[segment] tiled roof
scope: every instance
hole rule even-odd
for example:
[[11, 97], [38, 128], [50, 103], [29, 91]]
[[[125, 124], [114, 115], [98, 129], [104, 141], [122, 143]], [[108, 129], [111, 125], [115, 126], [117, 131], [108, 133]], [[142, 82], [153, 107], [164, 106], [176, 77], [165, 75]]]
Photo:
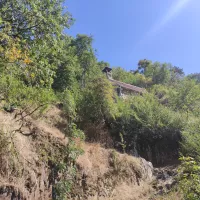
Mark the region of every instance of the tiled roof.
[[130, 84], [127, 84], [123, 82], [118, 81], [113, 79], [109, 79], [109, 81], [111, 81], [113, 85], [117, 86], [121, 86], [123, 88], [127, 90], [133, 91], [139, 93], [144, 93], [146, 90], [143, 88], [138, 87]]

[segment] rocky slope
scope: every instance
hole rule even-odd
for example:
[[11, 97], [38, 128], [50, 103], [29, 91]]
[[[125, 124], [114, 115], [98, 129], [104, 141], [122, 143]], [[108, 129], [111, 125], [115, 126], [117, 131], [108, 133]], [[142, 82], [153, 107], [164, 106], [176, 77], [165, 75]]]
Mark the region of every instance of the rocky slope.
[[[8, 200], [12, 199], [43, 200], [52, 199], [52, 186], [56, 183], [52, 178], [53, 166], [49, 159], [62, 147], [68, 145], [68, 140], [63, 133], [64, 127], [67, 122], [62, 117], [61, 111], [53, 106], [44, 116], [37, 119], [29, 116], [24, 119], [22, 124], [21, 119], [22, 115], [16, 115], [18, 112], [10, 114], [0, 110], [0, 126], [1, 134], [0, 141], [1, 145], [0, 150], [0, 199]], [[116, 152], [115, 150], [102, 148], [99, 144], [81, 143], [80, 147], [84, 150], [84, 154], [78, 157], [76, 164], [78, 170], [74, 181], [74, 185], [67, 199], [85, 199], [92, 200], [96, 199], [109, 200], [127, 200], [148, 199], [155, 192], [150, 183], [154, 180], [152, 164], [143, 159]]]

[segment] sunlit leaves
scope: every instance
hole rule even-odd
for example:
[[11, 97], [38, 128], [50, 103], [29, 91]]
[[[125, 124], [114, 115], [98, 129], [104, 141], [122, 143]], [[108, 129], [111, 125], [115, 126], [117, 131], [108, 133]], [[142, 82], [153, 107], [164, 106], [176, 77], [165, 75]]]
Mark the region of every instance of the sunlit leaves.
[[183, 193], [184, 197], [185, 200], [199, 200], [200, 192], [200, 168], [199, 163], [196, 162], [194, 158], [190, 157], [181, 157], [180, 160], [181, 160], [181, 164], [178, 171], [179, 173], [178, 179], [179, 183], [178, 187], [180, 188]]

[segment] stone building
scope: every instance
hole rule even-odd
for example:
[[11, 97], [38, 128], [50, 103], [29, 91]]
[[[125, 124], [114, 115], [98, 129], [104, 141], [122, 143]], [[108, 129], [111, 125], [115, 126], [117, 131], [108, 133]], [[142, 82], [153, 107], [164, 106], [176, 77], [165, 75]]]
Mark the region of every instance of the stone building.
[[106, 67], [101, 71], [104, 73], [105, 73], [108, 79], [116, 89], [117, 94], [121, 97], [129, 95], [143, 94], [146, 90], [143, 88], [139, 87], [129, 84], [115, 80], [112, 77], [112, 69], [108, 67]]

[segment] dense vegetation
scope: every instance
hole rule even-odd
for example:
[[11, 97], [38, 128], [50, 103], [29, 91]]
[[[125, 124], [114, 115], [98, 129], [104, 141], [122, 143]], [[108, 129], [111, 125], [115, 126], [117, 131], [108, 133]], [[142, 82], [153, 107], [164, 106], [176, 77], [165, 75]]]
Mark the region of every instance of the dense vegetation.
[[[66, 135], [76, 137], [83, 136], [79, 129], [85, 131], [87, 141], [96, 140], [108, 147], [114, 147], [121, 151], [144, 157], [156, 164], [164, 164], [176, 160], [179, 156], [183, 156], [180, 172], [180, 187], [185, 193], [185, 199], [198, 199], [200, 193], [199, 184], [199, 177], [200, 149], [199, 145], [200, 137], [199, 117], [200, 109], [200, 77], [198, 73], [185, 76], [182, 69], [167, 63], [152, 62], [146, 59], [140, 60], [137, 67], [129, 72], [120, 67], [113, 67], [113, 78], [127, 83], [146, 88], [147, 92], [142, 96], [131, 96], [125, 100], [119, 99], [116, 95], [111, 84], [102, 73], [102, 69], [110, 64], [98, 61], [92, 44], [93, 40], [91, 36], [79, 34], [74, 38], [65, 33], [65, 29], [70, 28], [74, 21], [71, 15], [63, 6], [63, 0], [10, 0], [0, 0], [0, 89], [1, 107], [8, 111], [14, 108], [20, 108], [30, 113], [35, 110], [43, 111], [48, 105], [60, 103], [68, 121], [68, 126], [66, 130]], [[107, 137], [108, 141], [103, 140], [100, 136], [104, 132], [103, 137]], [[71, 151], [75, 149], [70, 146]]]

